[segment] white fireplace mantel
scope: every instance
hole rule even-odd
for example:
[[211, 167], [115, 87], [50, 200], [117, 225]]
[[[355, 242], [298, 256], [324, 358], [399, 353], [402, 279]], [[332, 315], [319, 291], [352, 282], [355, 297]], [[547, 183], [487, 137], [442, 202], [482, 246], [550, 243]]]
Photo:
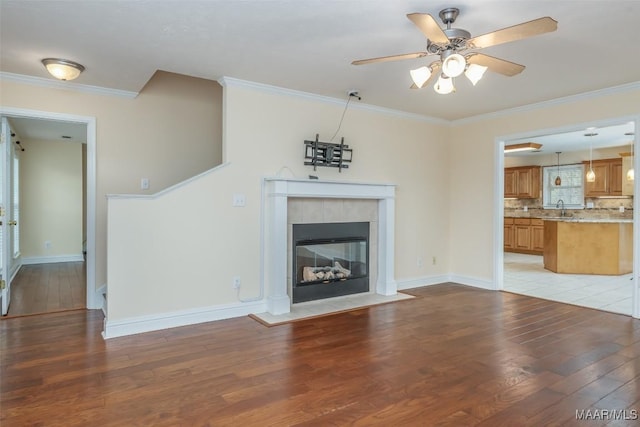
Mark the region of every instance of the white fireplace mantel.
[[287, 291], [287, 238], [287, 198], [329, 198], [352, 199], [372, 199], [378, 201], [378, 245], [377, 258], [378, 272], [375, 292], [382, 295], [396, 295], [398, 286], [394, 278], [394, 235], [395, 213], [395, 185], [303, 179], [265, 178], [263, 182], [264, 190], [265, 236], [262, 250], [266, 296], [268, 311], [274, 315], [289, 313], [291, 309], [291, 299]]

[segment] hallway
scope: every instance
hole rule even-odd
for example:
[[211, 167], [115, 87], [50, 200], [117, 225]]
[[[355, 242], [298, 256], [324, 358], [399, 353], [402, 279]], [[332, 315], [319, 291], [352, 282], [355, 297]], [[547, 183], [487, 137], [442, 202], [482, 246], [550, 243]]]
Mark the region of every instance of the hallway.
[[23, 265], [12, 283], [11, 300], [7, 317], [11, 317], [86, 308], [86, 262], [70, 262], [62, 263]]

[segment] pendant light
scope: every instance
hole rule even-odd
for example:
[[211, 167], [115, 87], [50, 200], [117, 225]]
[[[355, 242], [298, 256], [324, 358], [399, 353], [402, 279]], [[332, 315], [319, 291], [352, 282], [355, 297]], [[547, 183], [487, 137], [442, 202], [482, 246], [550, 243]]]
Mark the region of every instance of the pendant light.
[[[595, 182], [596, 175], [595, 174], [592, 167], [592, 137], [598, 135], [598, 133], [591, 131], [584, 134], [585, 136], [589, 137], [590, 153], [590, 165], [589, 170], [586, 175], [586, 181], [589, 182]], [[592, 129], [587, 129], [590, 130], [594, 130]]]
[[[629, 181], [634, 181], [634, 169], [633, 164], [635, 163], [634, 158], [634, 140], [633, 137], [630, 143], [631, 151], [631, 158], [632, 164], [631, 168], [627, 171], [626, 178]], [[627, 136], [633, 136], [635, 132], [628, 132], [624, 134]]]
[[561, 153], [562, 152], [556, 152], [557, 156], [557, 176], [555, 179], [555, 185], [557, 186], [561, 186], [562, 181], [560, 175], [560, 164], [559, 157]]

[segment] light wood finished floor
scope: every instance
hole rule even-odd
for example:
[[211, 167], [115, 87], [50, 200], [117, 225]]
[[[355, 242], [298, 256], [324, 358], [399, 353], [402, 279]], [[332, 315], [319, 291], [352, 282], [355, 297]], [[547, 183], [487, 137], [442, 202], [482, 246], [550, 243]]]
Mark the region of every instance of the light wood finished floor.
[[8, 313], [8, 317], [86, 308], [86, 277], [85, 262], [70, 262], [68, 263], [58, 263], [23, 265], [12, 283], [11, 292], [11, 300]]
[[640, 321], [625, 316], [509, 293], [486, 291], [453, 284], [445, 284], [411, 290], [418, 298], [269, 328], [247, 317], [219, 321], [103, 341], [100, 335], [103, 318], [100, 311], [77, 311], [6, 319], [0, 322], [0, 424], [4, 427], [34, 425], [59, 426], [372, 426], [454, 426], [639, 425], [637, 420], [576, 421], [576, 411], [604, 409], [632, 418], [640, 408]]

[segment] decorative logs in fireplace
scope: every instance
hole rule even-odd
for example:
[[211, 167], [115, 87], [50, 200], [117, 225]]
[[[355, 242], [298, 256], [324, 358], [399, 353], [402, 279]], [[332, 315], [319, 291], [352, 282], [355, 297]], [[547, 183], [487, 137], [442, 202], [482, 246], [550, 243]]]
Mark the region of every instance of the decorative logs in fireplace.
[[320, 280], [326, 283], [332, 280], [345, 280], [351, 276], [351, 271], [348, 269], [343, 267], [340, 263], [336, 261], [333, 267], [328, 266], [322, 267], [317, 267], [307, 266], [303, 267], [303, 282], [316, 281]]
[[295, 303], [365, 292], [369, 292], [369, 230], [370, 224], [366, 222], [349, 222], [347, 223], [315, 223], [293, 224], [292, 231], [292, 299]]

